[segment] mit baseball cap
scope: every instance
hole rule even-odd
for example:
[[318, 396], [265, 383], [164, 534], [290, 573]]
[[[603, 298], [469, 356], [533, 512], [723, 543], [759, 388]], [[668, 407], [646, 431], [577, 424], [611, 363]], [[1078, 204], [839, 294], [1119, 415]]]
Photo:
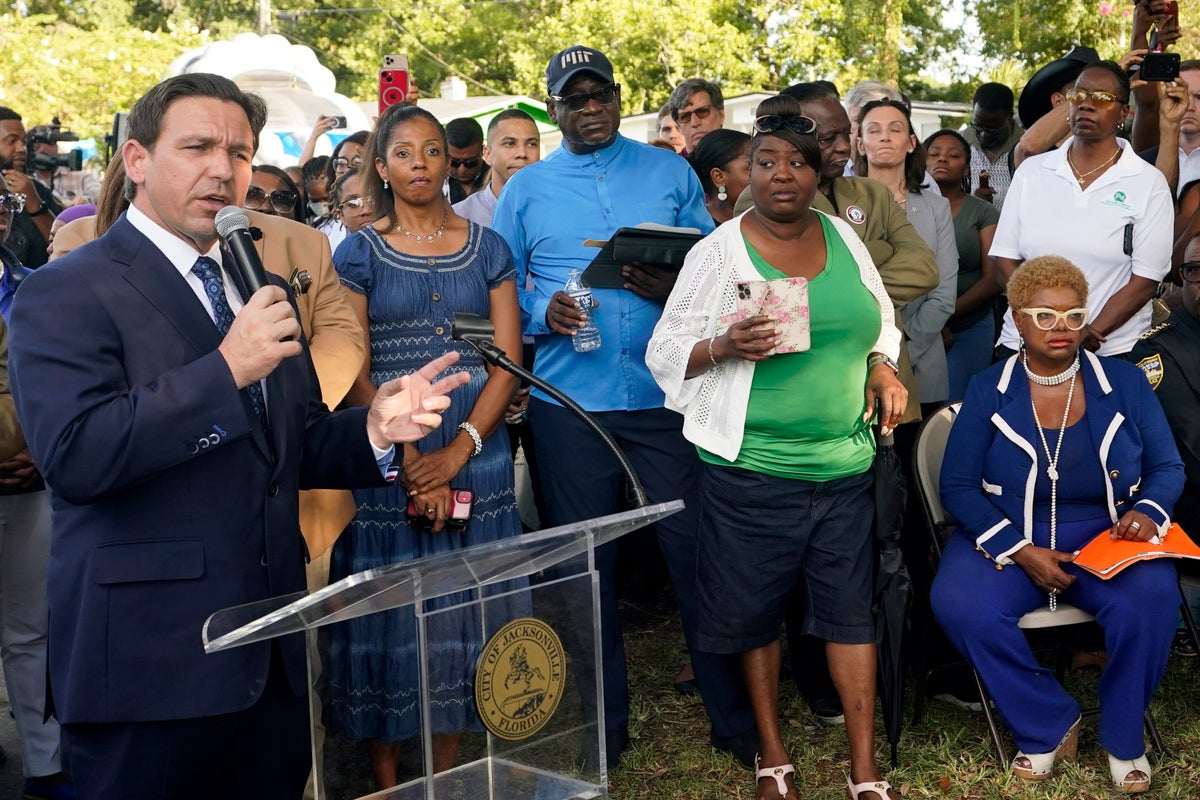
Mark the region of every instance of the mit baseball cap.
[[547, 91], [549, 95], [559, 96], [570, 79], [580, 72], [590, 72], [609, 82], [614, 82], [613, 68], [611, 63], [604, 54], [594, 49], [582, 46], [573, 46], [561, 51], [551, 58], [546, 70]]

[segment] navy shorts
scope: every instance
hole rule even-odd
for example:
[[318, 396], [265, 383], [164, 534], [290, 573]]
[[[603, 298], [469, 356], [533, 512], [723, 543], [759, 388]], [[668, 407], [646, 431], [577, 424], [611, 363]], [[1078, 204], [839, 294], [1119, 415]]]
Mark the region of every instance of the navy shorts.
[[802, 633], [838, 643], [863, 644], [875, 642], [872, 613], [874, 496], [872, 471], [822, 483], [787, 479], [741, 469], [704, 464], [702, 473], [698, 565], [698, 647], [710, 653], [737, 653], [761, 647], [778, 639], [791, 593], [803, 582], [807, 609]]

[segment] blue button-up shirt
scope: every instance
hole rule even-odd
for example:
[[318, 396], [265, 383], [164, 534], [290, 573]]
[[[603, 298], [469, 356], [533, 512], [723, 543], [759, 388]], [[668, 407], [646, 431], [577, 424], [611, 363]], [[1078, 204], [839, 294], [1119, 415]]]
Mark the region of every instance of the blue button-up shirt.
[[[520, 276], [518, 282], [523, 327], [536, 341], [535, 373], [565, 392], [589, 411], [638, 410], [663, 407], [664, 396], [644, 363], [647, 344], [664, 306], [622, 289], [592, 289], [597, 306], [592, 314], [601, 334], [602, 347], [588, 353], [575, 352], [571, 338], [551, 332], [545, 319], [551, 296], [563, 288], [571, 269], [584, 270], [600, 250], [583, 245], [586, 239], [607, 240], [621, 227], [632, 227], [645, 222], [697, 228], [707, 234], [715, 226], [705, 207], [702, 187], [687, 162], [675, 153], [618, 136], [612, 145], [588, 154], [576, 154], [562, 146], [545, 158], [518, 171], [503, 188], [491, 226], [509, 243]], [[555, 402], [534, 388], [534, 396]]]

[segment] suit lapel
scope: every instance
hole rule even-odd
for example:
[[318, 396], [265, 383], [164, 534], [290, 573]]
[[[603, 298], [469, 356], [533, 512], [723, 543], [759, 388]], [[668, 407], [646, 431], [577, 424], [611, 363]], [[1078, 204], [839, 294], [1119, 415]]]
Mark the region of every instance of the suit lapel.
[[1080, 373], [1082, 387], [1087, 404], [1086, 414], [1092, 441], [1098, 448], [1105, 439], [1116, 415], [1120, 412], [1117, 395], [1112, 390], [1102, 364], [1089, 353], [1085, 353], [1081, 350], [1082, 363]]
[[156, 308], [160, 311], [182, 336], [201, 354], [209, 352], [220, 344], [221, 337], [207, 312], [186, 281], [164, 255], [122, 216], [106, 238], [113, 243], [110, 252], [115, 261], [126, 265], [124, 278]]
[[[103, 239], [111, 242], [110, 255], [114, 261], [126, 265], [124, 278], [161, 313], [188, 343], [194, 347], [198, 356], [211, 352], [219, 347], [222, 338], [211, 317], [183, 277], [157, 247], [138, 231], [122, 216]], [[251, 424], [252, 438], [266, 459], [273, 462], [270, 447], [261, 425]], [[242, 400], [249, 417], [255, 418], [252, 406], [247, 395], [242, 391]]]

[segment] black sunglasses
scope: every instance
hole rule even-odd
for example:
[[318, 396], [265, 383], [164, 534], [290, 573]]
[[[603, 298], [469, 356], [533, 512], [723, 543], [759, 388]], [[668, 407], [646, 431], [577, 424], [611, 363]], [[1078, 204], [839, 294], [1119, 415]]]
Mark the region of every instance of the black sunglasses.
[[550, 99], [557, 103], [563, 104], [571, 111], [580, 111], [586, 107], [590, 100], [594, 99], [602, 106], [611, 105], [615, 100], [620, 89], [620, 84], [615, 83], [608, 86], [597, 89], [593, 91], [562, 96], [551, 95]]
[[279, 214], [291, 214], [294, 210], [297, 199], [297, 193], [285, 189], [275, 190], [268, 195], [260, 187], [250, 186], [247, 191], [244, 206], [252, 210], [261, 210], [265, 203], [269, 202], [274, 211]]
[[785, 127], [798, 134], [805, 135], [814, 133], [817, 127], [816, 122], [810, 117], [799, 115], [787, 115], [774, 114], [757, 117], [754, 123], [755, 134], [767, 134], [776, 132]]
[[1200, 262], [1192, 261], [1184, 262], [1180, 267], [1180, 276], [1183, 281], [1191, 284], [1200, 283]]
[[463, 159], [452, 158], [449, 159], [451, 168], [455, 169], [462, 168], [473, 169], [479, 165], [481, 158], [479, 157], [475, 157]]

